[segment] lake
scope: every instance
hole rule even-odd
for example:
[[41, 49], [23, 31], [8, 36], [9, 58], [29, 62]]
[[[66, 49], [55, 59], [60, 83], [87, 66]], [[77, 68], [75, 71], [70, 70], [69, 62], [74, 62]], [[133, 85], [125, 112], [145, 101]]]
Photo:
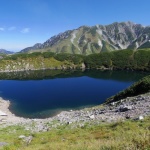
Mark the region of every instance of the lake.
[[15, 115], [28, 118], [44, 118], [53, 116], [64, 110], [74, 110], [93, 106], [98, 105], [104, 102], [107, 98], [128, 87], [134, 82], [147, 75], [146, 73], [135, 72], [125, 71], [97, 71], [99, 70], [93, 71], [89, 70], [83, 71], [72, 71], [50, 70], [41, 71], [33, 71], [6, 73], [0, 73], [0, 97], [11, 101], [10, 109]]

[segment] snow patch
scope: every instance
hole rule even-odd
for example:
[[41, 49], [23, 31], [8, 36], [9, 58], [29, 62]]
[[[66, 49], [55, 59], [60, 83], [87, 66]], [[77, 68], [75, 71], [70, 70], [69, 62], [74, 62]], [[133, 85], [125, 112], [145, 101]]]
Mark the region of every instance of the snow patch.
[[140, 47], [139, 46], [139, 43], [138, 42], [134, 43], [136, 44], [136, 48]]
[[75, 37], [76, 39], [77, 30], [76, 30], [74, 31], [73, 31], [71, 39], [70, 39], [73, 44]]
[[98, 44], [102, 49], [103, 46], [102, 42], [99, 38], [98, 40]]
[[[76, 30], [74, 30], [72, 34], [72, 36], [70, 40], [71, 42], [79, 51], [81, 54], [81, 51], [79, 47], [78, 48], [78, 44], [77, 46], [74, 42], [75, 37], [76, 39], [76, 35], [78, 31]], [[79, 42], [78, 41], [78, 43], [79, 43]]]

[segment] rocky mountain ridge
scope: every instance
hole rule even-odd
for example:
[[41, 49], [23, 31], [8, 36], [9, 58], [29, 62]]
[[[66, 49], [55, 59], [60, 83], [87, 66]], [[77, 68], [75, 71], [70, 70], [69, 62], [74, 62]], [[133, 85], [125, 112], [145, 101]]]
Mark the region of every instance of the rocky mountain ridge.
[[140, 24], [136, 24], [128, 21], [129, 22], [122, 22], [120, 23], [116, 22], [109, 25], [98, 25], [90, 27], [88, 26], [82, 26], [77, 29], [73, 30], [69, 30], [52, 37], [42, 44], [38, 43], [33, 46], [34, 47], [29, 47], [22, 50], [21, 52], [49, 51], [56, 53], [63, 53], [80, 54], [89, 55], [87, 54], [99, 53], [102, 51], [110, 51], [124, 49], [135, 49], [150, 48], [150, 26], [145, 27]]

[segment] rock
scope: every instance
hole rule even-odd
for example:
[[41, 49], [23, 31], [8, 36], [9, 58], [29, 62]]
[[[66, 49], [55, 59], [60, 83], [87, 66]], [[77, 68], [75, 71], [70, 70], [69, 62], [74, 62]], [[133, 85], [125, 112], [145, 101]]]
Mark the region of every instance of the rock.
[[95, 117], [96, 116], [92, 115], [88, 117], [90, 117], [90, 119], [95, 119]]
[[5, 142], [0, 142], [0, 147], [7, 145], [9, 144]]
[[139, 116], [138, 119], [140, 120], [144, 120], [144, 117], [143, 116]]
[[124, 112], [132, 109], [132, 106], [121, 106], [119, 109], [120, 112]]
[[27, 145], [30, 144], [33, 138], [32, 136], [29, 136], [24, 138], [24, 143], [25, 141]]
[[67, 124], [71, 124], [73, 122], [67, 122]]
[[23, 139], [27, 137], [25, 135], [21, 135], [20, 134], [19, 139]]
[[28, 144], [32, 141], [33, 137], [31, 136], [26, 137], [25, 135], [21, 135], [20, 134], [19, 139], [23, 139], [24, 143], [25, 141], [27, 145]]
[[144, 117], [143, 116], [139, 116], [139, 117], [132, 119], [135, 120], [144, 120]]
[[81, 69], [85, 69], [85, 67], [86, 67], [84, 63], [82, 63], [81, 68]]
[[3, 118], [3, 119], [0, 120], [2, 122], [7, 122], [7, 120]]
[[129, 114], [126, 114], [125, 118], [128, 119], [130, 119], [131, 118]]
[[112, 102], [111, 105], [114, 106], [115, 104], [115, 102]]

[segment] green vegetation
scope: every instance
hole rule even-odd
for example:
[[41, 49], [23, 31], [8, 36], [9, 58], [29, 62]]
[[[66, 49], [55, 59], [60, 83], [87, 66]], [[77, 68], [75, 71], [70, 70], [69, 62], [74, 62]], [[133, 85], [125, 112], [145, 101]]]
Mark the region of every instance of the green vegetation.
[[[150, 50], [148, 49], [144, 49], [135, 51], [131, 50], [121, 50], [109, 52], [104, 52], [98, 53], [97, 49], [98, 47], [99, 46], [94, 43], [92, 43], [92, 48], [91, 46], [92, 51], [96, 52], [98, 54], [93, 54], [86, 56], [81, 55], [77, 54], [59, 53], [58, 54], [50, 52], [36, 52], [28, 54], [29, 53], [20, 53], [12, 55], [2, 56], [4, 57], [0, 59], [0, 71], [4, 71], [7, 70], [11, 71], [16, 70], [34, 70], [47, 69], [51, 69], [76, 68], [81, 68], [82, 64], [84, 63], [86, 68], [93, 69], [106, 69], [117, 70], [115, 69], [122, 70], [133, 70], [150, 71]], [[85, 45], [85, 49], [87, 49], [88, 45], [89, 44]], [[73, 47], [73, 52], [75, 49], [75, 47]], [[84, 52], [84, 48], [83, 46], [83, 50]]]
[[92, 68], [90, 69], [99, 68], [103, 68], [116, 69], [135, 70], [150, 71], [150, 50], [140, 50], [136, 51], [130, 50], [117, 50], [119, 51], [105, 52], [98, 54], [93, 54], [85, 57], [85, 64], [87, 68]]
[[143, 78], [137, 82], [136, 82], [128, 88], [125, 90], [118, 93], [118, 94], [107, 99], [107, 103], [110, 102], [117, 101], [127, 97], [134, 96], [141, 94], [143, 94], [149, 92], [150, 92], [150, 75], [148, 76], [147, 76]]
[[33, 70], [50, 69], [64, 69], [77, 68], [81, 68], [81, 64], [83, 63], [83, 57], [82, 55], [78, 55], [64, 54], [57, 54], [50, 52], [42, 52], [44, 53], [39, 52], [35, 52], [30, 54], [24, 53], [20, 53], [3, 57], [4, 58], [0, 60], [0, 71], [16, 71]]
[[76, 55], [78, 54], [72, 55], [73, 54], [68, 54], [60, 53], [62, 54], [58, 54], [54, 56], [55, 59], [59, 61], [65, 61], [72, 62], [74, 64], [81, 64], [83, 61], [83, 56], [81, 55]]
[[[2, 129], [0, 129], [0, 141], [8, 142], [10, 144], [7, 146], [3, 147], [3, 150], [14, 150], [18, 149], [25, 150], [71, 150], [69, 149], [76, 150], [130, 150], [128, 149], [136, 150], [149, 150], [150, 148], [150, 125], [149, 127], [150, 118], [146, 118], [145, 120], [141, 121], [129, 121], [113, 123], [109, 124], [105, 123], [106, 124], [102, 123], [99, 125], [87, 124], [82, 127], [74, 128], [71, 127], [74, 125], [63, 125], [59, 126], [56, 128], [46, 132], [38, 133], [30, 133], [30, 131], [26, 131], [24, 128], [17, 126], [10, 127]], [[21, 135], [29, 136], [33, 136], [33, 140], [28, 144], [21, 139], [17, 138]]]

